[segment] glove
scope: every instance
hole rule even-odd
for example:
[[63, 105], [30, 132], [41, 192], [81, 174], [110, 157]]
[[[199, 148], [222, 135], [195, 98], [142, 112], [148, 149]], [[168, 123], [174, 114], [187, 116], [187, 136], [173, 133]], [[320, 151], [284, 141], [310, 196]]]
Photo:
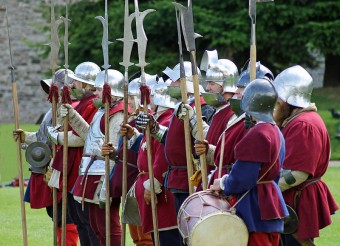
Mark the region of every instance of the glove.
[[197, 140], [195, 140], [195, 144], [194, 146], [196, 154], [199, 156], [203, 154], [206, 154], [208, 152], [209, 148], [209, 144], [207, 140], [202, 141], [204, 142]]
[[153, 134], [157, 133], [159, 129], [159, 125], [157, 121], [155, 120], [154, 116], [150, 114], [146, 114], [143, 112], [142, 112], [137, 116], [136, 121], [136, 126], [139, 128], [143, 130], [145, 130], [148, 124], [150, 127], [150, 133]]
[[183, 120], [186, 115], [188, 115], [189, 119], [190, 120], [194, 118], [195, 117], [195, 113], [193, 108], [188, 104], [181, 104], [177, 112], [177, 115], [176, 116], [181, 120]]
[[114, 158], [115, 160], [116, 153], [115, 149], [112, 144], [113, 143], [104, 143], [101, 148], [101, 155], [104, 156], [110, 155], [109, 156], [109, 158], [113, 160]]
[[16, 142], [20, 139], [20, 143], [25, 143], [26, 134], [25, 131], [24, 131], [21, 129], [16, 129], [18, 130], [14, 130], [12, 133], [13, 140]]
[[50, 141], [56, 145], [58, 145], [58, 130], [60, 126], [61, 125], [58, 125], [54, 127], [50, 126], [47, 127], [47, 137]]
[[132, 135], [133, 137], [134, 132], [134, 128], [128, 124], [122, 125], [124, 124], [121, 124], [121, 128], [119, 133], [121, 137], [127, 136], [128, 139], [131, 139]]
[[[151, 191], [145, 189], [144, 192], [144, 199], [146, 204], [149, 205], [151, 204]], [[155, 197], [156, 203], [156, 204], [158, 203], [157, 196]]]
[[246, 114], [245, 113], [245, 118], [244, 125], [246, 129], [248, 129], [252, 128], [255, 124], [256, 122], [252, 120], [252, 117], [250, 115]]
[[67, 117], [65, 116], [69, 114], [69, 110], [72, 109], [72, 106], [68, 104], [62, 104], [59, 109], [59, 113], [61, 118]]

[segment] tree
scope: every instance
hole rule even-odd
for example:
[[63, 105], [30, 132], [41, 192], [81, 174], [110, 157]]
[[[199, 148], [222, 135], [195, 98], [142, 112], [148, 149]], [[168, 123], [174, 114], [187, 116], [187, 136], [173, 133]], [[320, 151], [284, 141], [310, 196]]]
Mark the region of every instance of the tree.
[[[256, 28], [257, 44], [257, 56], [259, 61], [268, 67], [276, 74], [289, 66], [296, 64], [311, 68], [318, 66], [318, 61], [311, 53], [316, 51], [325, 56], [325, 67], [324, 86], [340, 86], [340, 74], [337, 70], [340, 59], [340, 45], [338, 34], [340, 27], [340, 2], [336, 0], [332, 1], [298, 0], [276, 0], [272, 3], [257, 3], [257, 24]], [[248, 2], [243, 0], [230, 1], [194, 0], [193, 5], [195, 31], [204, 37], [196, 40], [198, 62], [206, 49], [217, 49], [220, 57], [231, 59], [240, 69], [249, 57], [250, 21], [248, 14]], [[155, 0], [151, 1], [139, 1], [140, 12], [151, 7], [157, 11], [147, 15], [144, 21], [145, 32], [148, 38], [147, 60], [151, 65], [145, 68], [147, 73], [159, 73], [167, 66], [172, 67], [178, 63], [178, 50], [175, 11], [173, 4], [167, 0]], [[105, 5], [100, 1], [96, 3], [85, 1], [70, 6], [70, 16], [71, 22], [69, 31], [71, 44], [69, 48], [71, 68], [84, 61], [88, 60], [103, 64], [101, 46], [102, 30], [101, 23], [93, 18], [98, 15], [103, 15]], [[109, 46], [110, 61], [113, 68], [122, 70], [119, 64], [122, 58], [122, 43], [114, 40], [123, 36], [123, 29], [124, 1], [110, 1], [109, 6], [109, 36], [113, 44]], [[138, 62], [137, 50], [135, 45], [131, 59], [136, 63]], [[133, 1], [131, 1], [130, 12], [134, 11]], [[186, 1], [177, 1], [186, 6]], [[185, 52], [185, 59], [189, 59], [187, 52]], [[135, 67], [131, 71], [139, 70]]]

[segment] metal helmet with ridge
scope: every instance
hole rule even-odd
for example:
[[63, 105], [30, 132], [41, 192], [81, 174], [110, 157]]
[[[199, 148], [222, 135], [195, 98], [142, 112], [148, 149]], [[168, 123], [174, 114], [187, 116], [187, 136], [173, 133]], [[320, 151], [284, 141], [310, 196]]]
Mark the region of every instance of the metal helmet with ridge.
[[200, 69], [207, 72], [205, 78], [206, 82], [213, 82], [218, 84], [223, 87], [222, 93], [229, 92], [234, 94], [237, 88], [235, 84], [239, 76], [237, 67], [231, 60], [227, 59], [218, 59], [218, 55], [217, 50], [210, 51], [206, 50], [202, 58]]
[[[250, 63], [248, 60], [247, 62], [244, 67], [243, 67], [240, 75], [239, 78], [236, 83], [236, 86], [240, 88], [245, 88], [250, 82]], [[272, 81], [274, 80], [274, 76], [272, 72], [266, 67], [259, 62], [256, 62], [256, 79], [266, 78]]]
[[304, 68], [299, 65], [295, 65], [284, 70], [277, 76], [273, 83], [276, 90], [279, 98], [290, 105], [303, 108], [307, 107], [310, 103], [311, 96], [313, 88], [313, 80], [311, 76]]
[[[107, 72], [108, 76], [108, 80], [107, 81], [110, 86], [111, 90], [111, 95], [113, 96], [120, 97], [124, 97], [124, 77], [122, 73], [117, 70], [112, 69], [108, 69]], [[104, 87], [105, 79], [105, 70], [104, 70], [97, 74], [95, 81], [94, 82], [94, 87], [97, 88], [102, 88]]]
[[273, 111], [277, 98], [277, 93], [273, 85], [269, 80], [265, 79], [255, 79], [245, 88], [241, 102], [241, 109], [249, 115], [255, 118], [265, 122], [271, 123], [275, 123], [273, 116]]
[[176, 105], [179, 101], [169, 95], [168, 86], [165, 82], [159, 82], [154, 88], [154, 104], [158, 106], [169, 108], [175, 108]]
[[83, 62], [76, 67], [74, 71], [74, 74], [70, 75], [70, 78], [87, 84], [94, 85], [94, 80], [95, 82], [96, 77], [101, 70], [99, 66], [96, 64], [92, 62]]
[[[58, 89], [60, 89], [65, 85], [64, 80], [65, 82], [65, 73], [66, 69], [60, 69], [55, 72], [55, 83], [58, 87]], [[48, 94], [52, 83], [52, 79], [44, 79], [40, 81], [41, 86], [45, 92], [46, 93]], [[74, 74], [72, 70], [67, 69], [68, 76], [68, 80], [67, 85], [71, 84], [73, 79], [69, 76]]]

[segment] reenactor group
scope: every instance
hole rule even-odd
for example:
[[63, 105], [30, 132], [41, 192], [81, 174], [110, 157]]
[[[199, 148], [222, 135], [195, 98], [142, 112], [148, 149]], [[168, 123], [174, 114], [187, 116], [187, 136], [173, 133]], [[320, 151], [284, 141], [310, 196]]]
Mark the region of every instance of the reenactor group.
[[[198, 245], [314, 245], [314, 239], [319, 237], [319, 230], [331, 224], [331, 215], [339, 209], [322, 177], [326, 172], [330, 156], [330, 140], [325, 126], [317, 111], [315, 104], [311, 102], [312, 78], [306, 70], [298, 65], [287, 68], [276, 76], [260, 62], [256, 62], [256, 78], [250, 81], [250, 67], [247, 63], [240, 71], [232, 61], [218, 58], [217, 50], [207, 51], [203, 55], [198, 73], [202, 118], [197, 118], [194, 97], [194, 84], [191, 62], [184, 62], [185, 74], [185, 84], [180, 82], [180, 64], [162, 71], [161, 76], [145, 74], [146, 85], [150, 88], [151, 101], [146, 111], [141, 100], [141, 77], [135, 76], [130, 82], [128, 88], [129, 119], [127, 124], [123, 124], [124, 114], [124, 75], [115, 69], [107, 69], [107, 81], [110, 86], [112, 99], [109, 111], [109, 142], [105, 142], [105, 112], [102, 101], [105, 73], [99, 66], [91, 62], [84, 62], [78, 65], [73, 72], [68, 70], [69, 83], [71, 87], [72, 104], [58, 104], [56, 127], [52, 125], [50, 109], [37, 132], [29, 132], [19, 129], [13, 132], [13, 138], [27, 144], [26, 157], [30, 164], [31, 175], [24, 199], [35, 209], [45, 208], [52, 218], [52, 187], [58, 189], [58, 212], [59, 240], [61, 233], [61, 200], [62, 176], [67, 174], [67, 210], [66, 245], [77, 245], [79, 240], [81, 245], [106, 245], [105, 222], [106, 182], [110, 182], [110, 245], [121, 245], [121, 221], [128, 224], [131, 238], [135, 245], [153, 245], [155, 229], [153, 224], [151, 204], [153, 191], [156, 201], [159, 241], [161, 246]], [[128, 197], [125, 204], [121, 204], [123, 176], [123, 136], [128, 139], [127, 179]], [[68, 115], [69, 120], [68, 143], [68, 173], [63, 173], [63, 146], [65, 135], [62, 125], [63, 118]], [[186, 145], [190, 143], [191, 157], [194, 173], [188, 181]], [[64, 85], [65, 69], [60, 69], [55, 74], [55, 81], [60, 89]], [[152, 190], [148, 168], [148, 149], [151, 149], [154, 180]], [[205, 155], [208, 177], [201, 176], [200, 155]], [[110, 157], [110, 180], [105, 180], [105, 155]], [[197, 141], [197, 124], [201, 120], [205, 141]], [[184, 120], [187, 116], [189, 120], [191, 142], [186, 140]], [[41, 80], [42, 89], [48, 94], [52, 79]], [[181, 88], [186, 85], [187, 103], [181, 103]], [[50, 162], [51, 144], [57, 145], [56, 154]], [[147, 126], [151, 135], [149, 143], [145, 133]], [[129, 205], [129, 199], [135, 200], [138, 206]], [[202, 186], [202, 179], [206, 179], [207, 189]], [[195, 192], [189, 191], [192, 184]], [[120, 216], [120, 205], [123, 211]]]

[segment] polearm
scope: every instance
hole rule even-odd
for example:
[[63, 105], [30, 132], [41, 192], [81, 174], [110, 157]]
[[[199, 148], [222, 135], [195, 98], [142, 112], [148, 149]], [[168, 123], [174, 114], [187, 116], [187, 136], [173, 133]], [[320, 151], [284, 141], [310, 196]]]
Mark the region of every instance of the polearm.
[[257, 58], [256, 45], [256, 2], [266, 2], [275, 1], [273, 0], [249, 0], [249, 16], [251, 20], [251, 29], [250, 48], [250, 81], [256, 79], [256, 62]]
[[[190, 127], [188, 114], [184, 118], [184, 122], [185, 143], [186, 156], [187, 168], [188, 182], [189, 192], [190, 196], [194, 191], [194, 188], [190, 181], [190, 179], [193, 174], [192, 152], [192, 148]], [[180, 23], [180, 16], [176, 8], [176, 18], [177, 28], [178, 38], [179, 54], [180, 72], [181, 94], [182, 99], [182, 103], [185, 104], [187, 103], [187, 94], [186, 81], [184, 65], [183, 57], [182, 44], [181, 26]]]
[[[18, 138], [17, 141], [17, 149], [18, 165], [19, 177], [20, 199], [22, 223], [22, 225], [23, 245], [26, 246], [28, 245], [27, 238], [27, 229], [26, 216], [24, 200], [24, 190], [23, 175], [22, 162], [21, 145], [20, 138]], [[9, 46], [10, 64], [9, 68], [11, 71], [12, 92], [13, 98], [13, 109], [14, 113], [15, 129], [18, 130], [19, 128], [19, 115], [18, 104], [17, 87], [14, 76], [14, 69], [12, 57], [11, 41], [10, 36], [8, 17], [7, 8], [6, 6], [5, 10], [6, 18], [6, 22], [8, 38]]]
[[[104, 83], [102, 101], [105, 106], [105, 144], [109, 143], [110, 139], [109, 130], [109, 114], [110, 106], [112, 102], [111, 91], [110, 85], [108, 83], [108, 69], [112, 66], [109, 64], [108, 47], [112, 42], [108, 41], [108, 23], [107, 4], [107, 0], [105, 0], [105, 10], [104, 17], [100, 16], [94, 17], [100, 20], [103, 26], [103, 30], [102, 45], [104, 64], [102, 67], [105, 71]], [[110, 246], [110, 160], [108, 154], [105, 158], [105, 190], [105, 196], [106, 200], [105, 204], [106, 240], [106, 246]]]
[[[63, 176], [62, 199], [62, 233], [61, 244], [66, 246], [66, 225], [67, 203], [67, 199], [68, 167], [68, 132], [69, 118], [68, 113], [64, 118], [64, 127], [63, 156]], [[65, 62], [64, 66], [65, 70], [64, 85], [62, 89], [62, 100], [61, 100], [63, 104], [71, 104], [70, 89], [68, 82], [68, 67], [69, 69], [68, 60], [68, 48], [69, 44], [68, 37], [68, 26], [70, 21], [68, 17], [68, 1], [66, 0], [65, 3], [66, 13], [65, 17], [59, 17], [64, 23], [65, 32], [64, 35], [64, 50]]]
[[[192, 70], [194, 90], [195, 105], [196, 111], [198, 135], [198, 140], [202, 142], [204, 141], [203, 127], [202, 118], [202, 112], [200, 99], [199, 84], [196, 56], [195, 38], [202, 37], [194, 32], [193, 16], [192, 9], [192, 1], [188, 0], [188, 7], [184, 7], [184, 6], [178, 3], [174, 3], [176, 7], [179, 11], [181, 15], [181, 24], [184, 38], [187, 50], [190, 52], [190, 57], [192, 66]], [[206, 154], [200, 155], [200, 160], [202, 176], [202, 182], [203, 190], [207, 190], [207, 175]]]
[[[137, 37], [136, 41], [138, 46], [139, 63], [135, 65], [141, 68], [141, 103], [143, 106], [143, 110], [146, 115], [148, 112], [148, 108], [147, 106], [150, 102], [150, 90], [146, 84], [145, 73], [144, 69], [148, 64], [145, 60], [146, 51], [147, 43], [147, 38], [143, 26], [143, 21], [146, 15], [156, 10], [148, 9], [140, 13], [138, 5], [138, 0], [134, 0], [135, 7], [136, 29]], [[150, 133], [150, 127], [151, 126], [147, 125], [145, 132], [147, 148], [148, 168], [150, 184], [151, 200], [151, 205], [154, 234], [154, 240], [155, 246], [159, 246], [159, 242], [158, 225], [157, 216], [156, 197], [154, 185], [154, 179], [153, 168], [152, 155]]]
[[[52, 82], [49, 93], [48, 98], [52, 105], [52, 126], [56, 126], [56, 116], [58, 97], [58, 88], [55, 84], [55, 72], [58, 67], [57, 63], [60, 44], [58, 34], [58, 26], [63, 22], [60, 19], [56, 20], [55, 19], [54, 7], [55, 5], [53, 0], [51, 0], [51, 25], [50, 23], [51, 31], [51, 39], [49, 44], [51, 48], [50, 59], [50, 66], [52, 73]], [[57, 246], [57, 237], [58, 221], [57, 198], [57, 189], [53, 187], [53, 231], [54, 245]], [[54, 158], [56, 154], [56, 145], [52, 143], [52, 157]]]
[[[116, 40], [123, 42], [123, 61], [118, 64], [122, 65], [125, 69], [124, 74], [124, 114], [123, 125], [127, 124], [128, 120], [128, 70], [131, 65], [134, 65], [130, 61], [131, 52], [133, 47], [133, 35], [131, 27], [132, 21], [134, 17], [134, 14], [129, 15], [129, 9], [128, 0], [125, 0], [124, 28], [124, 37]], [[122, 182], [122, 204], [125, 204], [126, 197], [127, 191], [127, 138], [125, 135], [123, 138], [123, 159]], [[122, 222], [121, 227], [122, 227], [121, 246], [125, 246], [126, 234], [126, 224]]]

